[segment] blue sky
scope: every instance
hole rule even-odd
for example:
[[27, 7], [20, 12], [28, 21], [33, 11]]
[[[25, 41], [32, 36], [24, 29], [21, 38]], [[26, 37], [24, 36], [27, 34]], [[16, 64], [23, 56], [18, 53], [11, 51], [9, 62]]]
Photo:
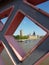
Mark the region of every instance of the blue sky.
[[5, 24], [8, 18], [8, 17], [1, 19], [2, 23]]
[[[15, 35], [19, 35], [20, 34], [20, 30], [23, 30], [24, 35], [33, 34], [33, 32], [35, 32], [37, 36], [38, 35], [45, 35], [47, 33], [43, 30], [33, 22], [29, 19], [30, 18], [25, 17], [24, 18], [16, 30], [14, 34]], [[6, 21], [7, 21], [8, 17], [5, 18], [1, 20], [4, 25]]]
[[34, 31], [36, 34], [37, 35], [45, 35], [47, 33], [43, 30], [33, 22], [29, 19], [30, 18], [25, 17], [24, 18], [18, 27], [14, 34], [15, 35], [19, 35], [20, 34], [20, 30], [23, 30], [23, 33], [24, 35], [33, 34]]
[[37, 5], [37, 7], [47, 12], [48, 14], [49, 12], [49, 1], [48, 1], [46, 2], [45, 2], [41, 4]]
[[[22, 31], [23, 29], [23, 33], [24, 35], [33, 34], [34, 31], [36, 34], [37, 35], [45, 35], [47, 33], [39, 27], [29, 19], [26, 17], [25, 16], [21, 23], [18, 27], [14, 34], [15, 35], [19, 35], [21, 29]], [[46, 2], [45, 2], [39, 5], [36, 6], [39, 8], [40, 8], [48, 13], [49, 13], [49, 1], [48, 1]], [[7, 17], [1, 20], [3, 23], [4, 25], [8, 17]]]

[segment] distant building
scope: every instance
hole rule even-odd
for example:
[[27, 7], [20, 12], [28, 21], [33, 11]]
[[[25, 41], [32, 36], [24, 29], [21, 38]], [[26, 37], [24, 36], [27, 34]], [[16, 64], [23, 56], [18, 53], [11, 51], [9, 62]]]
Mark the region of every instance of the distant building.
[[23, 36], [23, 30], [20, 30], [20, 36]]
[[33, 33], [34, 37], [36, 34], [34, 31]]
[[34, 35], [29, 35], [29, 39], [37, 39], [38, 38], [36, 34], [35, 33], [34, 31], [33, 34]]
[[[30, 34], [28, 35], [28, 39], [37, 39], [41, 37], [37, 36], [35, 32], [34, 31], [32, 35]], [[21, 36], [25, 35], [23, 34], [23, 30], [20, 30], [20, 36]], [[26, 34], [26, 36], [27, 36], [27, 35]]]
[[28, 39], [37, 39], [39, 37], [32, 35], [30, 35]]

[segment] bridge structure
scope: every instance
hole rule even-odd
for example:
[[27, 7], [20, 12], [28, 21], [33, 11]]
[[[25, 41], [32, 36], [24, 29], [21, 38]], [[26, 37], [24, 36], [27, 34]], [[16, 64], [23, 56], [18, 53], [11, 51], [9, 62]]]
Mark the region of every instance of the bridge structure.
[[[38, 8], [35, 6], [46, 1], [49, 1], [47, 0], [0, 0], [0, 54], [1, 54], [4, 48], [5, 48], [5, 49], [7, 52], [10, 58], [14, 65], [39, 65], [40, 62], [43, 62], [41, 61], [47, 58], [45, 57], [49, 57], [49, 14], [39, 8]], [[13, 34], [17, 27], [18, 27], [22, 20], [25, 16], [32, 20], [33, 22], [34, 20], [34, 23], [38, 25], [40, 27], [47, 32], [47, 33], [44, 37], [31, 51], [32, 52], [30, 52], [26, 55], [25, 51], [21, 48], [13, 37]], [[8, 17], [8, 19], [6, 23], [4, 25], [1, 21], [1, 19], [2, 19], [6, 17]], [[0, 55], [0, 64], [3, 65], [4, 65], [4, 61], [2, 59]]]

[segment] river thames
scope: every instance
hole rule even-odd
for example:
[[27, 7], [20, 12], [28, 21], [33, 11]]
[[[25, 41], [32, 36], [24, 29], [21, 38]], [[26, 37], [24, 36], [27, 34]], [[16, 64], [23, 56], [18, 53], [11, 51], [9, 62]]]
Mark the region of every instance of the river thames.
[[[20, 41], [22, 42], [18, 41], [17, 41], [19, 45], [23, 48], [26, 53], [27, 53], [34, 47], [36, 47], [34, 46], [38, 44], [38, 42], [42, 39], [40, 38], [41, 39], [30, 40]], [[1, 54], [2, 57], [5, 63], [5, 65], [14, 65], [8, 55], [5, 49], [4, 49]]]

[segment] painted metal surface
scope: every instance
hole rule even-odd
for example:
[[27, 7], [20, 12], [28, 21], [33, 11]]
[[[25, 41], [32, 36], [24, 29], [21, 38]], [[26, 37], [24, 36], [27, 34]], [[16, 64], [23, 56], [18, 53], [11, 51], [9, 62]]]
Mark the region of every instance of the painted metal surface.
[[0, 54], [0, 65], [5, 65], [5, 64]]
[[[6, 8], [10, 8], [11, 6], [14, 6], [12, 12], [11, 11], [9, 18], [0, 33], [0, 40], [2, 40], [2, 42], [7, 52], [7, 54], [9, 52], [9, 55], [14, 64], [14, 65], [34, 65], [35, 62], [38, 61], [38, 59], [39, 59], [42, 57], [47, 53], [49, 52], [49, 43], [48, 42], [49, 42], [49, 14], [46, 13], [47, 13], [35, 7], [34, 4], [31, 3], [32, 2], [32, 0], [29, 1], [29, 0], [26, 1], [23, 1], [23, 0], [15, 0], [11, 2], [5, 6], [2, 6], [0, 10], [0, 20], [4, 16], [5, 18], [7, 15], [6, 16], [2, 14], [4, 13], [4, 11], [5, 11], [5, 13], [7, 13], [9, 15], [9, 13], [8, 12], [10, 11], [7, 9], [8, 12], [6, 12], [6, 10], [5, 10]], [[29, 17], [31, 20], [34, 20], [37, 25], [38, 25], [41, 27], [47, 32], [47, 34], [43, 41], [41, 41], [42, 44], [39, 45], [36, 47], [36, 49], [34, 49], [34, 51], [29, 55], [30, 56], [25, 59], [24, 61], [20, 62], [20, 60], [16, 57], [16, 55], [15, 55], [14, 51], [12, 49], [10, 46], [6, 38], [5, 38], [5, 35], [12, 35], [17, 27], [20, 23], [24, 16], [26, 16]], [[42, 0], [42, 2], [46, 0]], [[37, 1], [35, 5], [37, 4]], [[38, 1], [38, 3], [40, 2]], [[23, 14], [20, 14], [23, 13]], [[20, 17], [20, 20], [19, 20]], [[20, 13], [20, 12], [22, 12]], [[13, 13], [11, 14], [11, 13]], [[18, 17], [18, 16], [20, 16]], [[18, 21], [16, 22], [16, 21]], [[28, 2], [27, 2], [28, 1]], [[31, 1], [31, 2], [30, 1]], [[31, 3], [31, 4], [30, 3]], [[3, 10], [4, 10], [4, 11]], [[3, 11], [3, 12], [2, 12]], [[2, 12], [2, 13], [1, 13]], [[3, 15], [3, 16], [2, 15]], [[14, 25], [13, 25], [14, 24]]]
[[45, 64], [49, 65], [49, 52], [44, 56], [36, 63], [33, 65], [42, 65], [40, 64], [45, 65], [47, 65]]

